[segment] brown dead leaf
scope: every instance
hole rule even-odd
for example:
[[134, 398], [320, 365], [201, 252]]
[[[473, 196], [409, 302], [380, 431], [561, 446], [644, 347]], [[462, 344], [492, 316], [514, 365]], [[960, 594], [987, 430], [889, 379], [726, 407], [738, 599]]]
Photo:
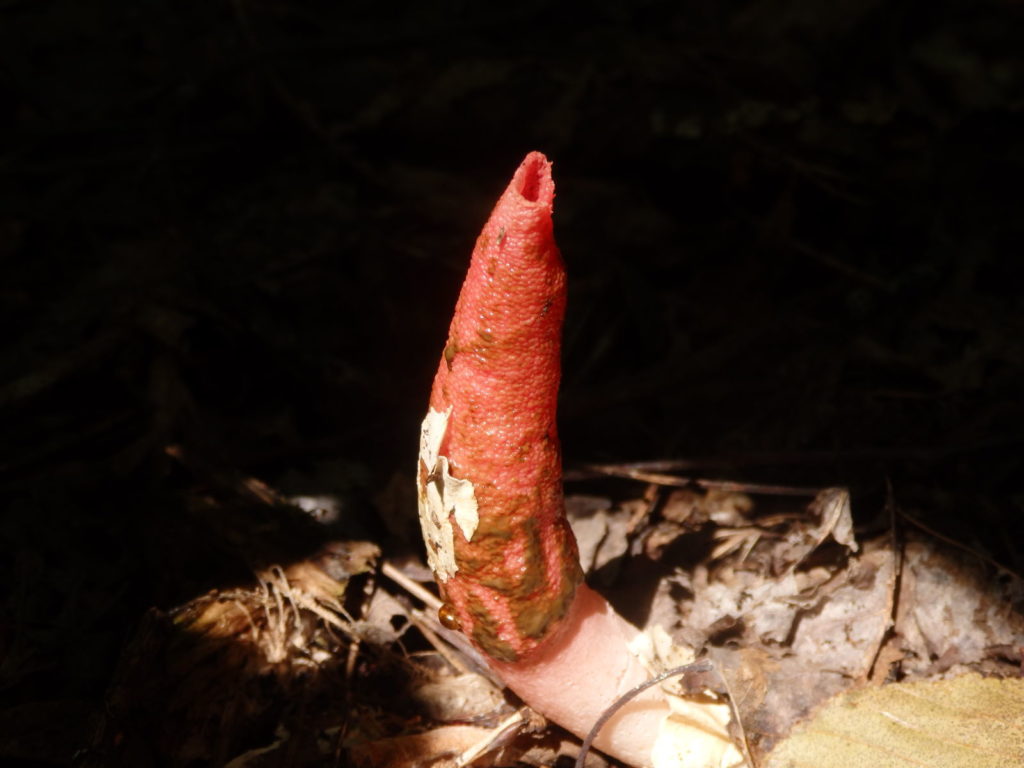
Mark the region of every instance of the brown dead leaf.
[[[998, 659], [1000, 647], [1019, 648], [1024, 644], [1024, 616], [1020, 610], [1024, 603], [1024, 586], [1021, 581], [1007, 573], [994, 573], [977, 558], [972, 559], [927, 540], [915, 538], [906, 543], [895, 639], [903, 651], [901, 665], [902, 674], [940, 674], [956, 664], [975, 664]], [[1005, 660], [1020, 665], [1020, 650], [1015, 657]]]
[[464, 673], [456, 675], [438, 675], [413, 687], [409, 694], [420, 706], [425, 715], [435, 721], [440, 722], [472, 721], [495, 716], [507, 704], [502, 694], [486, 677], [473, 673]]
[[811, 520], [788, 526], [783, 535], [783, 545], [777, 546], [773, 553], [779, 569], [785, 568], [791, 570], [799, 566], [831, 536], [835, 541], [855, 553], [858, 547], [853, 537], [852, 517], [850, 507], [849, 492], [843, 488], [826, 488], [819, 492], [806, 509]]
[[[449, 725], [439, 727], [423, 733], [388, 738], [367, 742], [351, 748], [349, 754], [355, 765], [361, 768], [419, 768], [426, 765], [435, 768], [454, 768], [457, 756], [481, 742], [490, 739], [491, 729], [467, 725]], [[474, 765], [487, 766], [495, 764], [493, 758], [484, 755]]]
[[566, 498], [566, 512], [576, 537], [581, 565], [585, 572], [591, 572], [598, 569], [626, 553], [628, 546], [627, 530], [629, 521], [629, 513], [621, 508], [613, 508], [610, 500], [598, 496], [574, 495]]
[[[693, 567], [676, 569], [662, 579], [649, 614], [652, 620], [674, 628], [675, 637], [707, 651], [724, 675], [755, 756], [766, 756], [800, 722], [830, 699], [866, 682], [957, 675], [971, 669], [1004, 677], [1018, 675], [1024, 638], [1024, 584], [980, 559], [912, 535], [901, 551], [893, 551], [893, 536], [884, 535], [860, 545], [854, 540], [848, 495], [839, 488], [821, 492], [804, 515], [782, 510], [770, 516], [750, 516], [756, 525], [716, 527], [707, 541], [707, 553]], [[845, 556], [810, 557], [830, 537], [847, 550]], [[683, 526], [661, 522], [676, 529], [663, 534], [657, 525], [647, 533], [647, 542], [669, 540]]]

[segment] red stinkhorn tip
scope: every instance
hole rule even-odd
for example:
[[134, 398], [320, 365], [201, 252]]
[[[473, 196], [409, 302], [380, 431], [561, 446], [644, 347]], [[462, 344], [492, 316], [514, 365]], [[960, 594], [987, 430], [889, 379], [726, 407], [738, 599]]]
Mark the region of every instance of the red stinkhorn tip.
[[529, 654], [551, 633], [567, 610], [581, 575], [574, 541], [563, 514], [560, 453], [555, 417], [560, 368], [560, 334], [565, 305], [565, 272], [553, 235], [551, 217], [554, 192], [550, 161], [536, 151], [527, 156], [499, 200], [476, 243], [434, 383], [422, 437], [419, 473], [421, 520], [429, 558], [454, 619], [474, 642], [492, 658], [510, 662]]
[[547, 206], [550, 211], [554, 196], [554, 183], [550, 172], [551, 164], [542, 153], [534, 151], [528, 154], [514, 175], [511, 186], [528, 202], [533, 202]]

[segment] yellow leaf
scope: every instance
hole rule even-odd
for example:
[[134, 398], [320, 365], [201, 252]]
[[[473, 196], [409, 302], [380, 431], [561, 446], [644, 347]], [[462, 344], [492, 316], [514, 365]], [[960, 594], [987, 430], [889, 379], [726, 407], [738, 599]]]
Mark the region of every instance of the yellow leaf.
[[887, 685], [847, 692], [834, 698], [771, 752], [766, 768], [1006, 768], [1024, 766], [1024, 679], [988, 679], [972, 674], [948, 680]]

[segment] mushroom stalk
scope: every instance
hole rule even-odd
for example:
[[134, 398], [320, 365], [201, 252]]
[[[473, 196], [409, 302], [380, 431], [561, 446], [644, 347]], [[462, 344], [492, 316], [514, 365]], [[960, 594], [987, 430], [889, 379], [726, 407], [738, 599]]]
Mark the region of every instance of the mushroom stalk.
[[[556, 408], [567, 279], [551, 226], [554, 191], [550, 161], [535, 151], [521, 163], [477, 240], [433, 385], [428, 413], [422, 427], [418, 471], [419, 513], [429, 561], [445, 603], [440, 612], [442, 622], [465, 633], [511, 689], [537, 711], [582, 737], [617, 698], [651, 676], [650, 661], [642, 658], [646, 637], [618, 615], [604, 599], [584, 585], [575, 541], [564, 514]], [[727, 736], [728, 709], [723, 705], [694, 705], [654, 687], [624, 706], [604, 727], [594, 746], [633, 766], [716, 768], [743, 763]]]

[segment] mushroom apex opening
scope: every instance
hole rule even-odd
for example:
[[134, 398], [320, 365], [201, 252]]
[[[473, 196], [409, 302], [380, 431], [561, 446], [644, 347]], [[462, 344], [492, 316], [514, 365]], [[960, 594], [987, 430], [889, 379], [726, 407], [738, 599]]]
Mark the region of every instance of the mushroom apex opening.
[[554, 185], [551, 173], [551, 163], [544, 154], [538, 151], [531, 151], [525, 158], [516, 173], [514, 179], [514, 188], [527, 202], [550, 205], [554, 196]]

